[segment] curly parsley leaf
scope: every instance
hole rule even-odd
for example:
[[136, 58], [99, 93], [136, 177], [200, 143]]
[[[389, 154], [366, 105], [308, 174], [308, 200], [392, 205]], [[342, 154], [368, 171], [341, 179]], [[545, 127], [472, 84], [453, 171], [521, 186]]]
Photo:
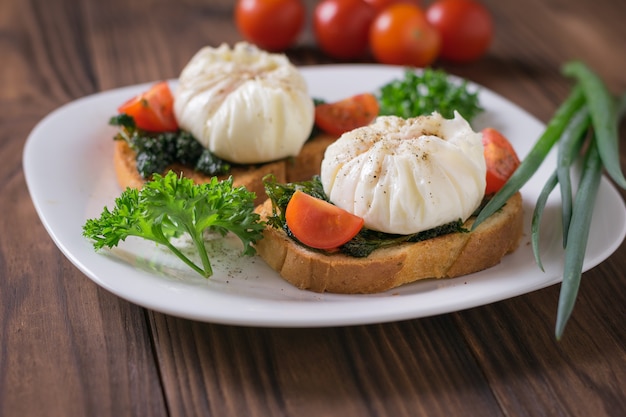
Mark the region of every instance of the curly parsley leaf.
[[[233, 187], [232, 177], [219, 182], [214, 176], [209, 183], [197, 185], [192, 180], [178, 176], [170, 170], [164, 177], [158, 174], [140, 190], [128, 188], [115, 200], [115, 207], [110, 211], [106, 206], [98, 219], [88, 219], [83, 227], [83, 235], [92, 241], [96, 250], [106, 247], [113, 248], [130, 236], [134, 236], [150, 240], [167, 247], [184, 262], [201, 275], [208, 277], [213, 273], [203, 236], [206, 231], [217, 233], [223, 236], [230, 232], [239, 237], [244, 246], [243, 255], [252, 255], [256, 252], [252, 244], [262, 238], [262, 231], [265, 225], [254, 211], [254, 202], [255, 194], [242, 187]], [[181, 252], [172, 242], [172, 237], [188, 234], [203, 264], [199, 266]]]
[[454, 82], [445, 71], [427, 68], [420, 72], [410, 69], [406, 69], [403, 78], [394, 80], [382, 86], [379, 91], [378, 98], [380, 109], [380, 115], [394, 115], [407, 118], [439, 112], [442, 116], [449, 119], [454, 117], [454, 111], [458, 111], [466, 120], [471, 121], [484, 110], [480, 105], [477, 91], [470, 91], [467, 81]]

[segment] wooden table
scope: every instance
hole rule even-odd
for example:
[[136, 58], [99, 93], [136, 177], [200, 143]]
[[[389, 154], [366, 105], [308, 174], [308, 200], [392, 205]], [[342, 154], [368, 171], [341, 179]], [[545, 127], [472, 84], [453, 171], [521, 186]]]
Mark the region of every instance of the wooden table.
[[[232, 20], [232, 2], [228, 0], [136, 1], [58, 0], [3, 0], [0, 4], [0, 161], [0, 411], [0, 416], [184, 416], [615, 416], [626, 416], [626, 247], [623, 243], [608, 260], [584, 274], [579, 299], [563, 340], [556, 342], [553, 334], [559, 286], [460, 312], [393, 323], [330, 328], [300, 329], [239, 327], [191, 321], [140, 308], [100, 288], [80, 272], [62, 254], [45, 232], [33, 206], [22, 170], [22, 151], [26, 138], [35, 124], [53, 109], [80, 97], [117, 87], [177, 76], [188, 60], [201, 46], [241, 40]], [[560, 74], [561, 63], [579, 57], [596, 70], [615, 94], [626, 90], [626, 2], [610, 0], [483, 1], [495, 18], [496, 37], [487, 57], [469, 65], [436, 64], [444, 69], [491, 88], [546, 123], [568, 93], [571, 83]], [[287, 52], [297, 65], [333, 63], [316, 49], [309, 28], [296, 48]], [[621, 151], [622, 168], [626, 166], [626, 151]], [[622, 124], [621, 141], [625, 146], [626, 134]]]

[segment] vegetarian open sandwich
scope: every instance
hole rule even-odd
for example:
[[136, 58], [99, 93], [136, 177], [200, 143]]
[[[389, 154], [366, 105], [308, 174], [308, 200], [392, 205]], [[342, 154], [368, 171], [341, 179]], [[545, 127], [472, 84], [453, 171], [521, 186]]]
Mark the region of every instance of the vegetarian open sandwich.
[[[498, 264], [506, 254], [513, 252], [518, 246], [522, 231], [522, 201], [520, 193], [516, 193], [503, 208], [470, 232], [474, 218], [469, 219], [463, 225], [464, 231], [455, 232], [416, 242], [405, 242], [379, 248], [364, 259], [344, 253], [340, 250], [325, 252], [306, 247], [290, 237], [285, 230], [268, 226], [263, 232], [263, 238], [256, 243], [257, 252], [271, 268], [279, 272], [282, 278], [299, 288], [320, 292], [343, 293], [374, 293], [384, 291], [422, 279], [458, 277], [483, 270]], [[266, 220], [273, 214], [270, 200], [256, 210]]]
[[213, 175], [222, 178], [233, 177], [235, 187], [242, 185], [257, 194], [257, 203], [266, 199], [262, 179], [264, 175], [271, 173], [284, 181], [295, 181], [309, 177], [318, 171], [324, 149], [334, 138], [322, 135], [310, 139], [314, 118], [314, 104], [303, 77], [284, 55], [268, 53], [246, 43], [240, 43], [231, 48], [224, 44], [217, 48], [205, 47], [194, 56], [183, 70], [173, 94], [166, 82], [156, 83], [150, 90], [131, 99], [119, 107], [119, 114], [110, 121], [121, 128], [115, 145], [114, 163], [118, 181], [122, 187], [140, 188], [154, 173], [163, 174], [171, 169], [199, 183], [208, 182]]
[[[295, 184], [282, 184], [266, 179], [266, 186], [270, 198], [256, 210], [268, 224], [256, 246], [257, 253], [286, 280], [299, 288], [320, 292], [345, 293], [376, 293], [425, 278], [449, 278], [470, 274], [498, 264], [504, 256], [517, 248], [523, 231], [522, 197], [518, 192], [497, 212], [473, 229], [474, 215], [486, 199], [487, 167], [482, 142], [494, 132], [475, 133], [459, 114], [451, 121], [434, 114], [410, 119], [380, 116], [374, 124], [346, 133], [327, 148], [321, 167], [321, 178]], [[304, 203], [303, 194], [310, 196]]]

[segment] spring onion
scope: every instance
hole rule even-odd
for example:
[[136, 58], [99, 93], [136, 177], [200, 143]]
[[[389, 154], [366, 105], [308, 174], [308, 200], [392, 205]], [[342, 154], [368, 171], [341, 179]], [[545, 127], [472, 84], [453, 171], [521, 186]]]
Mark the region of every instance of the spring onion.
[[603, 168], [605, 168], [613, 180], [623, 188], [626, 188], [626, 182], [619, 164], [618, 141], [617, 133], [619, 121], [626, 111], [626, 94], [622, 95], [616, 106], [614, 100], [601, 80], [582, 63], [576, 62], [565, 65], [564, 72], [575, 76], [583, 87], [590, 112], [594, 132], [586, 154], [580, 182], [572, 208], [572, 215], [569, 227], [575, 233], [569, 233], [566, 241], [563, 277], [559, 297], [555, 335], [558, 341], [561, 337], [573, 310], [582, 276], [582, 270], [594, 206]]
[[[621, 171], [618, 148], [618, 122], [626, 112], [626, 93], [621, 96], [617, 105], [602, 80], [585, 65], [577, 60], [564, 64], [563, 71], [564, 75], [572, 77], [577, 81], [569, 96], [558, 109], [543, 133], [515, 172], [503, 187], [480, 212], [472, 228], [501, 208], [512, 195], [519, 190], [537, 170], [555, 143], [559, 143], [556, 169], [547, 180], [538, 197], [532, 219], [531, 230], [531, 241], [535, 258], [539, 267], [543, 270], [539, 252], [539, 223], [549, 195], [559, 184], [562, 200], [563, 243], [565, 251], [563, 275], [557, 310], [555, 337], [559, 340], [572, 313], [579, 289], [595, 201], [604, 167], [614, 182], [626, 190], [626, 179]], [[570, 175], [570, 168], [579, 155], [581, 149], [585, 149], [580, 180], [573, 199]], [[585, 148], [585, 138], [589, 139]]]
[[549, 196], [558, 183], [560, 187], [562, 206], [563, 234], [563, 247], [566, 247], [566, 241], [570, 223], [572, 208], [572, 193], [570, 173], [570, 168], [582, 146], [586, 131], [589, 126], [589, 113], [587, 107], [583, 106], [572, 118], [560, 138], [558, 145], [558, 150], [557, 167], [542, 189], [536, 203], [532, 218], [531, 227], [531, 242], [534, 256], [537, 263], [541, 270], [544, 270], [541, 260], [539, 251], [540, 225], [543, 212]]
[[588, 129], [590, 124], [589, 111], [587, 106], [584, 106], [573, 116], [568, 126], [563, 133], [558, 145], [558, 150], [556, 174], [560, 188], [562, 207], [563, 241], [563, 246], [565, 247], [569, 230], [572, 208], [572, 190], [570, 174], [570, 168], [581, 148], [585, 134]]
[[584, 96], [581, 88], [575, 87], [569, 96], [557, 110], [541, 136], [513, 174], [505, 184], [482, 209], [479, 213], [472, 227], [473, 230], [486, 219], [501, 208], [509, 198], [519, 191], [538, 169], [553, 146], [558, 140], [562, 134], [571, 118], [584, 104]]
[[[573, 232], [568, 234], [565, 249], [564, 273], [560, 291], [555, 334], [557, 339], [561, 338], [568, 320], [572, 313], [582, 276], [582, 270], [592, 214], [602, 172], [602, 168], [606, 166], [600, 152], [600, 148], [607, 145], [603, 141], [606, 137], [601, 138], [597, 134], [598, 130], [595, 125], [593, 118], [592, 123], [595, 133], [586, 154], [580, 182], [572, 208], [572, 215], [569, 227]], [[626, 94], [623, 94], [618, 102], [615, 119], [616, 131], [620, 119], [626, 112]]]
[[586, 155], [580, 182], [573, 205], [570, 227], [575, 232], [568, 235], [566, 246], [563, 277], [560, 290], [555, 333], [557, 339], [561, 338], [568, 320], [571, 315], [576, 300], [581, 278], [584, 259], [595, 201], [602, 173], [602, 161], [599, 154], [596, 140], [592, 140]]
[[600, 78], [582, 62], [574, 61], [566, 64], [563, 68], [563, 73], [576, 79], [583, 90], [589, 107], [597, 139], [598, 148], [604, 167], [611, 178], [621, 187], [626, 189], [626, 179], [621, 171], [618, 148], [618, 118], [614, 101], [606, 86]]
[[556, 169], [546, 182], [537, 199], [531, 222], [531, 244], [535, 260], [541, 270], [544, 271], [544, 270], [539, 251], [540, 230], [540, 226], [543, 212], [549, 196], [558, 183], [558, 179]]

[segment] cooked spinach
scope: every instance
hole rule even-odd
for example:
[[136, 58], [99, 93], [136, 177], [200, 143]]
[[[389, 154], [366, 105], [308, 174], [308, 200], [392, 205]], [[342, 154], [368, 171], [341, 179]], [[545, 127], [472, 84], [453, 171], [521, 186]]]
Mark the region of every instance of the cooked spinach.
[[[463, 227], [463, 223], [461, 219], [424, 231], [408, 235], [399, 235], [386, 233], [364, 228], [350, 241], [339, 248], [341, 252], [349, 256], [360, 258], [369, 256], [374, 250], [384, 247], [409, 242], [417, 242], [452, 233], [469, 231]], [[319, 176], [314, 176], [312, 180], [282, 184], [277, 182], [272, 174], [265, 176], [263, 180], [266, 192], [272, 202], [273, 214], [267, 220], [267, 224], [278, 229], [284, 230], [292, 239], [296, 240], [290, 231], [285, 219], [285, 211], [291, 197], [295, 191], [299, 190], [322, 200], [330, 201], [324, 191]], [[320, 250], [309, 248], [318, 252]]]
[[137, 128], [132, 116], [120, 114], [109, 119], [109, 124], [120, 128], [119, 132], [115, 135], [114, 140], [124, 140], [136, 153], [137, 170], [143, 178], [148, 179], [154, 174], [162, 174], [168, 165], [179, 163], [208, 176], [220, 175], [228, 173], [230, 169], [230, 164], [216, 156], [206, 149], [188, 132], [181, 130], [174, 132], [165, 132], [153, 133]]

